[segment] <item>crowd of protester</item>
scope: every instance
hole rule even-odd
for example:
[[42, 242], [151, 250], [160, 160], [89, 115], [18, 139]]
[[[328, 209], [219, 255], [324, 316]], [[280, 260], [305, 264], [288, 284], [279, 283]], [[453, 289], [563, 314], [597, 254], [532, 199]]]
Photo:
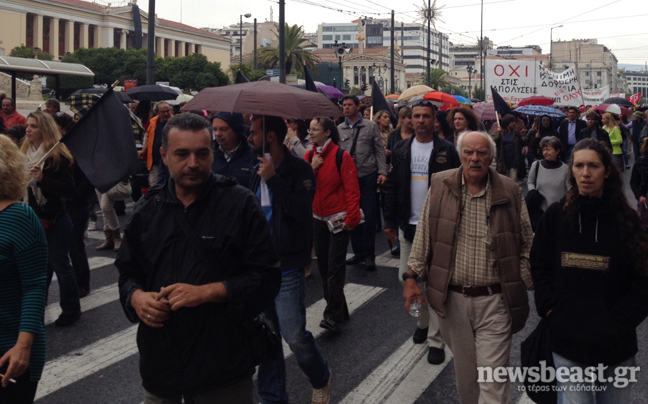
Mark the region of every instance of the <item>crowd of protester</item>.
[[[62, 313], [54, 324], [71, 327], [81, 316], [80, 299], [92, 292], [84, 236], [96, 228], [95, 204], [99, 202], [105, 238], [95, 250], [116, 253], [121, 301], [129, 320], [140, 323], [141, 369], [147, 403], [166, 398], [214, 397], [225, 402], [250, 402], [251, 370], [259, 364], [258, 391], [263, 403], [288, 402], [282, 354], [258, 362], [206, 347], [208, 337], [221, 338], [225, 349], [242, 348], [239, 333], [261, 312], [283, 336], [313, 388], [313, 403], [329, 403], [332, 372], [305, 323], [304, 284], [315, 254], [326, 305], [319, 327], [340, 333], [350, 318], [344, 290], [347, 266], [375, 271], [375, 232], [383, 230], [399, 261], [407, 311], [416, 298], [426, 303], [412, 337], [414, 343], [429, 342], [428, 363], [443, 364], [445, 343], [454, 353], [459, 395], [464, 403], [487, 397], [501, 403], [511, 395], [507, 383], [485, 386], [472, 382], [474, 355], [499, 354], [498, 359], [480, 365], [507, 366], [512, 334], [523, 327], [529, 309], [525, 291], [535, 289], [538, 315], [556, 322], [551, 347], [556, 366], [630, 365], [637, 351], [635, 329], [648, 314], [646, 276], [648, 209], [648, 127], [643, 112], [635, 111], [629, 124], [614, 113], [568, 107], [563, 121], [511, 113], [495, 121], [481, 122], [469, 104], [442, 111], [430, 102], [418, 101], [391, 111], [376, 111], [353, 95], [340, 99], [341, 118], [317, 117], [301, 119], [212, 111], [175, 112], [169, 103], [138, 102], [128, 105], [144, 127], [134, 140], [148, 180], [133, 189], [133, 200], [142, 196], [127, 228], [121, 230], [117, 213], [121, 202], [94, 189], [64, 144], [41, 160], [80, 118], [61, 112], [59, 102], [47, 102], [45, 110], [18, 117], [13, 99], [4, 97], [0, 139], [0, 224], [15, 231], [16, 244], [5, 231], [0, 236], [0, 312], [10, 323], [0, 325], [0, 372], [4, 372], [0, 402], [32, 402], [44, 363], [43, 311], [52, 275], [57, 275]], [[485, 347], [459, 334], [467, 331], [456, 311], [463, 304], [453, 292], [461, 292], [464, 298], [483, 296], [486, 291], [509, 299], [478, 308], [503, 324], [495, 327], [504, 339]], [[175, 345], [192, 342], [233, 365], [208, 365], [217, 377], [212, 380], [197, 374], [202, 359], [183, 347], [193, 369], [184, 381], [173, 380], [169, 370], [179, 365], [155, 343]], [[465, 256], [479, 237], [484, 239], [477, 249], [496, 251], [474, 260], [479, 268], [510, 256], [505, 265], [506, 283], [496, 274], [471, 274], [473, 262]], [[565, 252], [610, 256], [603, 278], [586, 267], [559, 259]], [[198, 248], [189, 230], [158, 222], [180, 215], [212, 243]], [[633, 163], [630, 185], [639, 205], [636, 214], [621, 191], [621, 173]], [[628, 402], [631, 388], [608, 390], [610, 402]], [[183, 267], [179, 274], [160, 273], [157, 266], [172, 262]], [[601, 317], [591, 313], [591, 307], [617, 307]], [[226, 338], [208, 320], [210, 315], [232, 335]], [[485, 208], [485, 225], [460, 218], [483, 214]], [[174, 333], [182, 325], [205, 338]], [[505, 202], [514, 220], [506, 222], [499, 205]], [[190, 268], [219, 268], [198, 277]], [[206, 211], [220, 218], [217, 224], [205, 223]], [[20, 359], [26, 345], [32, 352], [29, 361]], [[200, 293], [190, 285], [212, 287]], [[222, 302], [230, 302], [232, 313], [226, 313]], [[208, 235], [217, 230], [231, 239]], [[616, 319], [619, 310], [633, 311]], [[346, 259], [350, 243], [354, 255]], [[605, 326], [619, 331], [604, 333]]]

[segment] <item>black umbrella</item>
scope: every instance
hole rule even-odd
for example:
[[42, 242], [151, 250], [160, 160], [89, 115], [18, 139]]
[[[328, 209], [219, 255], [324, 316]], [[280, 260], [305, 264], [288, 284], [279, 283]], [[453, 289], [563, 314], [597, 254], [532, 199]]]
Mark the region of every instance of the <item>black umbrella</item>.
[[618, 97], [611, 97], [600, 103], [603, 104], [615, 104], [631, 108], [634, 106], [630, 101], [624, 98]]
[[155, 102], [160, 101], [171, 100], [175, 100], [180, 93], [170, 87], [158, 85], [144, 85], [142, 86], [134, 87], [128, 90], [127, 93], [132, 99], [140, 101], [146, 100]]
[[[102, 96], [108, 89], [101, 87], [97, 88], [93, 88], [83, 89], [76, 90], [72, 95], [77, 95], [88, 94]], [[123, 92], [114, 92], [120, 102], [125, 103], [129, 103], [133, 102], [133, 99]]]

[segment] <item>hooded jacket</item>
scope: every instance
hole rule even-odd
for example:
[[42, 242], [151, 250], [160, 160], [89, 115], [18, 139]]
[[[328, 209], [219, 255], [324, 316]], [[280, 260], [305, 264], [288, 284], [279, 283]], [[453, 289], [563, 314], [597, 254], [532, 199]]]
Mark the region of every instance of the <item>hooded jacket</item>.
[[615, 365], [633, 356], [637, 351], [636, 327], [648, 316], [648, 279], [645, 274], [640, 274], [633, 261], [631, 252], [622, 240], [618, 215], [610, 209], [604, 199], [582, 196], [577, 199], [579, 207], [577, 213], [568, 215], [563, 209], [565, 200], [550, 205], [537, 227], [530, 258], [532, 275], [535, 287], [535, 302], [539, 316], [547, 318], [550, 330], [550, 347], [553, 352], [585, 366], [601, 364]]
[[[186, 307], [172, 313], [162, 328], [153, 328], [141, 323], [138, 328], [137, 341], [140, 354], [140, 371], [145, 389], [157, 395], [168, 396], [188, 393], [193, 395], [238, 383], [254, 374], [254, 367], [249, 356], [244, 329], [254, 318], [272, 303], [280, 288], [281, 276], [267, 221], [255, 196], [248, 190], [235, 184], [233, 180], [210, 173], [206, 183], [197, 199], [186, 209], [175, 195], [175, 182], [171, 178], [165, 186], [152, 188], [138, 203], [128, 223], [115, 264], [119, 271], [120, 302], [130, 322], [138, 322], [139, 318], [130, 304], [130, 297], [135, 290], [159, 291], [161, 287], [179, 283], [195, 285], [224, 282], [227, 292], [227, 302], [202, 304], [196, 307]], [[197, 253], [175, 217], [175, 211], [181, 212], [208, 252], [212, 255], [217, 268], [208, 268]]]
[[212, 165], [212, 172], [217, 174], [236, 179], [239, 184], [249, 189], [251, 184], [251, 179], [253, 168], [258, 162], [257, 157], [252, 150], [244, 135], [239, 136], [239, 145], [228, 162], [222, 150], [220, 150], [219, 145], [215, 143], [214, 150], [214, 161]]

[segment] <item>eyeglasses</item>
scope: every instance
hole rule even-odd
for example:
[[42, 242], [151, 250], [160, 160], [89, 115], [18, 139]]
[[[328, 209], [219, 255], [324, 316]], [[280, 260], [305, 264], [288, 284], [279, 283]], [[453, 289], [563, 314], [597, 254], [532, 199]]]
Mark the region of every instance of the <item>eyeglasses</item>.
[[432, 101], [426, 100], [420, 100], [411, 104], [411, 107], [417, 107], [421, 106], [426, 107], [430, 107], [435, 111], [437, 111], [438, 108], [437, 107]]

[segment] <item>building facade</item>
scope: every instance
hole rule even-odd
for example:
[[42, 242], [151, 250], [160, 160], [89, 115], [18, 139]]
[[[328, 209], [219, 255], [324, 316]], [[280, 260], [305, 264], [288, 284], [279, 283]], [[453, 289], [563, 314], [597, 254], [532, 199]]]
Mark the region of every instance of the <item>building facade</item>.
[[610, 86], [610, 93], [615, 93], [625, 89], [620, 87], [620, 83], [618, 79], [618, 61], [615, 55], [605, 46], [597, 43], [597, 39], [577, 39], [579, 40], [561, 41], [553, 41], [551, 49], [551, 55], [553, 70], [560, 71], [564, 70], [564, 66], [568, 66], [575, 65], [577, 70], [579, 79], [583, 88], [592, 88], [592, 89]]
[[[347, 48], [354, 49], [358, 48], [361, 37], [366, 49], [391, 47], [391, 19], [367, 19], [363, 21], [357, 20], [347, 23], [323, 23], [318, 26], [317, 43], [319, 49], [332, 49], [337, 41], [338, 45], [344, 44]], [[419, 24], [396, 22], [394, 27], [395, 51], [401, 55], [406, 68], [407, 83], [401, 88], [404, 89], [423, 82], [427, 64], [427, 28]], [[449, 39], [446, 34], [430, 30], [430, 64], [432, 68], [441, 68], [448, 71], [450, 67]]]
[[[648, 98], [648, 71], [625, 71], [624, 75], [627, 83], [627, 87], [632, 94], [641, 93], [643, 98]], [[626, 94], [627, 97], [631, 94]]]
[[[230, 39], [230, 58], [233, 64], [238, 64], [242, 44], [243, 48], [243, 55], [253, 54], [255, 45], [254, 40], [255, 26], [254, 22], [249, 22], [250, 18], [244, 18], [242, 24], [238, 23], [222, 28], [201, 28], [204, 30], [224, 37]], [[265, 47], [278, 47], [279, 43], [276, 33], [278, 23], [270, 21], [256, 23], [256, 43], [257, 49]]]
[[[97, 0], [93, 2], [78, 0], [3, 0], [0, 4], [0, 38], [3, 42], [0, 46], [0, 55], [7, 55], [13, 48], [23, 45], [47, 51], [57, 60], [80, 48], [97, 48], [114, 47], [125, 49], [134, 47], [136, 42], [136, 18], [141, 20], [142, 47], [147, 47], [149, 17], [147, 13], [136, 7], [137, 0], [126, 1], [118, 6], [103, 3]], [[180, 23], [155, 17], [155, 53], [162, 57], [180, 57], [197, 53], [204, 54], [210, 62], [221, 62], [221, 68], [225, 71], [229, 68], [230, 40], [219, 35]]]

